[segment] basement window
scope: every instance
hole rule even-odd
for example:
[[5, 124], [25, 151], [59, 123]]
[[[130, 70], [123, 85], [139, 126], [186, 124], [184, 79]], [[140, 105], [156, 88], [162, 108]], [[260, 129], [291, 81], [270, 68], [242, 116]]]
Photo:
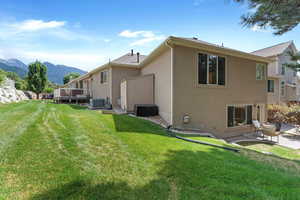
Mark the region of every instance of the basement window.
[[198, 84], [217, 85], [225, 85], [225, 64], [226, 62], [224, 57], [214, 55], [199, 53], [198, 56]]
[[252, 105], [234, 105], [232, 106], [227, 106], [227, 126], [230, 127], [234, 127], [247, 125], [251, 125], [252, 123]]
[[108, 71], [102, 71], [100, 74], [100, 83], [102, 84], [107, 83], [108, 79]]

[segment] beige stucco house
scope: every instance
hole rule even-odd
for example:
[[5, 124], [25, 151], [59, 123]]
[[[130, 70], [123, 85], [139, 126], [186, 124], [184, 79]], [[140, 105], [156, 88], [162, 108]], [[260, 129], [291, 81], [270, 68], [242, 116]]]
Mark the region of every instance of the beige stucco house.
[[[146, 57], [131, 53], [104, 65], [70, 82], [67, 87], [75, 86], [78, 82], [83, 81], [82, 86], [90, 89], [93, 98], [109, 98], [113, 106], [132, 112], [134, 104], [147, 104], [152, 103], [157, 105], [159, 109], [159, 115], [171, 126], [181, 129], [196, 129], [210, 132], [220, 137], [227, 137], [252, 130], [252, 119], [258, 119], [264, 122], [266, 118], [267, 90], [267, 64], [272, 61], [271, 59], [212, 44], [193, 38], [180, 38], [170, 36]], [[106, 77], [103, 84], [102, 77]]]
[[300, 91], [299, 78], [296, 72], [292, 69], [286, 66], [285, 64], [292, 63], [289, 52], [297, 53], [297, 50], [292, 40], [284, 43], [279, 44], [259, 50], [252, 52], [253, 54], [266, 57], [273, 59], [273, 62], [269, 64], [268, 71], [268, 104], [278, 104], [298, 101], [300, 100], [300, 96], [299, 89]]

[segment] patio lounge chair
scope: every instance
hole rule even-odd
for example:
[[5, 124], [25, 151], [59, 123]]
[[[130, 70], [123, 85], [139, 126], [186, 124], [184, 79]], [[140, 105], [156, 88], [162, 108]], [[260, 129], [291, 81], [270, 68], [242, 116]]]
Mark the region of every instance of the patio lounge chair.
[[260, 135], [264, 134], [262, 132], [262, 127], [261, 123], [257, 120], [252, 120], [253, 126], [254, 124], [255, 131], [258, 135], [262, 134]]
[[277, 143], [279, 143], [279, 136], [281, 133], [280, 131], [276, 131], [276, 126], [272, 125], [263, 125], [262, 128], [263, 137], [266, 136], [267, 136], [271, 137], [271, 141], [273, 141], [272, 138], [277, 136]]

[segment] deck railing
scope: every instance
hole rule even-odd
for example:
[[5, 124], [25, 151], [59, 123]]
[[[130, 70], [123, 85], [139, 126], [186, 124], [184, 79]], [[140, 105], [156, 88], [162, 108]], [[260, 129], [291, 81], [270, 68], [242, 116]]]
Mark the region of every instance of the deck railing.
[[90, 96], [89, 90], [85, 89], [73, 88], [59, 88], [54, 90], [54, 98], [69, 97], [69, 98], [82, 97], [86, 97]]

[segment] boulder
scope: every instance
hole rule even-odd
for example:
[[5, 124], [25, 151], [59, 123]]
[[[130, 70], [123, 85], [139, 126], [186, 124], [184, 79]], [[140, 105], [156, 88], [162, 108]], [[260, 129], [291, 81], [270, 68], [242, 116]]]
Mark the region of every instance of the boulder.
[[20, 90], [16, 90], [16, 88], [11, 84], [11, 80], [6, 80], [6, 82], [1, 86], [0, 87], [0, 103], [6, 103], [17, 102], [30, 99], [24, 94], [24, 92]]

